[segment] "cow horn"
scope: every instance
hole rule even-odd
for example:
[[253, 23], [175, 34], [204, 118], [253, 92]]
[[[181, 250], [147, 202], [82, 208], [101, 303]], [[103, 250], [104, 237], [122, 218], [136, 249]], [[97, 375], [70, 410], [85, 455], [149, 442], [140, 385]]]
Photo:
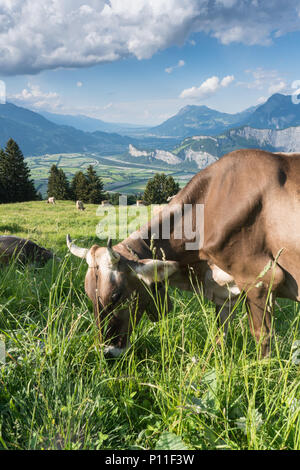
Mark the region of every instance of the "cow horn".
[[118, 263], [120, 259], [120, 254], [113, 250], [112, 246], [112, 242], [111, 238], [109, 238], [107, 244], [107, 248], [109, 255], [111, 263], [114, 264]]
[[73, 243], [69, 234], [68, 234], [66, 238], [67, 245], [71, 253], [76, 256], [83, 259], [86, 259], [87, 254], [89, 250], [85, 248], [82, 248], [77, 246]]

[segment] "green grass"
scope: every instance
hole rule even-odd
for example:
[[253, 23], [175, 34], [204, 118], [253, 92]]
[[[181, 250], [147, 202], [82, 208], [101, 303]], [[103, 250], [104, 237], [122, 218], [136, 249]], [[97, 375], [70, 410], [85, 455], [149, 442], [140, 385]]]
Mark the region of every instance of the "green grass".
[[212, 304], [195, 294], [170, 288], [174, 308], [156, 324], [144, 317], [134, 331], [130, 350], [120, 359], [105, 359], [100, 347], [91, 305], [84, 291], [85, 263], [67, 253], [64, 234], [69, 233], [83, 245], [90, 246], [96, 239], [95, 230], [98, 220], [95, 206], [89, 205], [84, 213], [78, 213], [70, 202], [59, 202], [55, 207], [37, 202], [0, 206], [0, 234], [6, 233], [27, 236], [54, 250], [63, 258], [61, 262], [50, 262], [43, 268], [11, 266], [0, 268], [0, 334], [7, 351], [6, 364], [0, 367], [0, 449], [153, 449], [159, 447], [166, 432], [179, 436], [184, 446], [189, 449], [300, 449], [300, 410], [299, 367], [291, 346], [299, 339], [299, 310], [296, 304], [282, 300], [275, 313], [275, 332], [270, 359], [259, 360], [257, 348], [251, 336], [242, 298], [235, 319], [230, 327], [227, 341], [218, 348], [216, 341], [218, 330]]

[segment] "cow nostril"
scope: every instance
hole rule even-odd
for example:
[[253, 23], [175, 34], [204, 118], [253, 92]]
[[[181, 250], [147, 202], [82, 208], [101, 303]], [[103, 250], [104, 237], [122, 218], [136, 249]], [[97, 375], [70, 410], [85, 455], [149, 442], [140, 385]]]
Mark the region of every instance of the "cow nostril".
[[129, 348], [130, 346], [130, 342], [128, 342], [128, 344], [126, 346], [122, 347], [118, 347], [111, 345], [105, 347], [104, 350], [104, 356], [107, 358], [111, 357], [116, 358], [120, 356], [126, 352]]
[[107, 358], [116, 358], [126, 351], [126, 348], [120, 348], [113, 346], [106, 346], [104, 349], [104, 356]]

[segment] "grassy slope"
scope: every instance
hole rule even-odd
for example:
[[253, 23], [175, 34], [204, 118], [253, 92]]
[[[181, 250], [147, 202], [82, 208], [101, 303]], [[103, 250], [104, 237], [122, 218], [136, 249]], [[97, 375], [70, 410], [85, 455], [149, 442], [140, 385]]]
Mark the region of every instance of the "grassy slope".
[[276, 310], [276, 330], [271, 359], [258, 361], [256, 347], [250, 335], [243, 302], [238, 308], [238, 316], [231, 326], [226, 346], [216, 347], [217, 327], [212, 305], [195, 294], [172, 290], [174, 309], [158, 323], [154, 324], [144, 317], [132, 336], [132, 348], [120, 360], [105, 360], [100, 347], [90, 304], [84, 292], [83, 281], [86, 270], [86, 265], [68, 254], [65, 245], [65, 235], [67, 231], [82, 244], [88, 246], [95, 240], [96, 206], [88, 206], [84, 213], [77, 213], [72, 203], [60, 202], [54, 207], [38, 202], [0, 206], [0, 234], [11, 233], [22, 236], [26, 235], [59, 253], [63, 258], [61, 263], [49, 263], [42, 269], [27, 267], [23, 269], [13, 265], [0, 270], [0, 333], [5, 340], [7, 351], [6, 365], [0, 368], [0, 448], [19, 449], [154, 449], [163, 432], [167, 431], [180, 436], [186, 447], [192, 449], [300, 449], [299, 415], [300, 411], [299, 366], [294, 364], [291, 347], [293, 342], [299, 338], [299, 314], [296, 304], [284, 302]]

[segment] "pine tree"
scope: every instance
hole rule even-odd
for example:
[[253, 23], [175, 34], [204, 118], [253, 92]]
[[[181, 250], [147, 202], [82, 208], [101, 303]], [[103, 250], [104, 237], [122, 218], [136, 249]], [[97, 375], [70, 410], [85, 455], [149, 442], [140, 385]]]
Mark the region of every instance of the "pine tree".
[[78, 171], [74, 176], [71, 183], [71, 189], [73, 196], [74, 200], [80, 200], [83, 202], [88, 202], [88, 182], [87, 178], [82, 171]]
[[0, 191], [2, 194], [0, 195], [2, 202], [23, 202], [37, 199], [37, 193], [32, 179], [30, 179], [30, 171], [24, 159], [24, 157], [17, 143], [11, 138], [7, 143], [5, 151], [1, 150], [0, 155]]
[[5, 191], [5, 179], [3, 174], [2, 173], [2, 163], [5, 157], [4, 152], [1, 148], [0, 150], [0, 204], [3, 203], [5, 203], [7, 200], [7, 195]]
[[161, 174], [157, 173], [154, 177], [149, 180], [147, 184], [144, 192], [143, 199], [147, 204], [162, 204], [167, 202], [168, 198], [176, 194], [179, 190], [179, 184], [175, 182], [172, 176], [167, 176], [163, 173]]
[[72, 192], [74, 196], [75, 200], [80, 200], [85, 203], [89, 203], [98, 204], [106, 198], [103, 188], [103, 183], [101, 179], [97, 174], [92, 165], [90, 165], [87, 170], [87, 173], [85, 174], [81, 171], [77, 172], [74, 176], [71, 185]]
[[87, 175], [86, 173], [88, 188], [88, 194], [86, 202], [88, 203], [99, 204], [105, 199], [105, 195], [103, 190], [104, 186], [102, 181], [101, 179], [97, 174], [92, 165], [90, 165], [87, 170]]
[[67, 200], [72, 199], [72, 192], [67, 178], [63, 170], [58, 168], [56, 164], [51, 166], [50, 173], [48, 180], [48, 186], [47, 191], [48, 197], [54, 197], [58, 200]]
[[55, 190], [56, 192], [56, 188], [58, 177], [58, 169], [56, 165], [54, 163], [51, 167], [50, 172], [48, 179], [47, 193], [48, 197], [55, 197], [54, 194]]

